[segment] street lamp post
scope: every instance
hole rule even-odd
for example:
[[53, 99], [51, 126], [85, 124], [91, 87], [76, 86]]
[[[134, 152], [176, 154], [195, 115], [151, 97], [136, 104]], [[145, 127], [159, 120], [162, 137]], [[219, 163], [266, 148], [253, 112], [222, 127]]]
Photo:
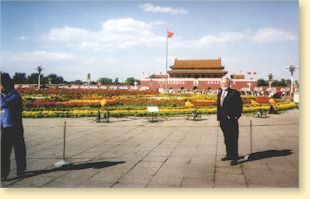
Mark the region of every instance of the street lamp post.
[[91, 74], [89, 72], [87, 75], [88, 89], [90, 89], [91, 79]]
[[40, 90], [40, 81], [41, 77], [40, 79], [41, 73], [43, 71], [44, 67], [39, 65], [39, 67], [38, 65], [35, 69], [38, 71], [38, 88], [36, 89]]
[[272, 83], [273, 77], [272, 73], [269, 73], [268, 76], [269, 89], [271, 89], [271, 85]]
[[[248, 72], [249, 78], [248, 87], [249, 85], [249, 91], [251, 94], [252, 90], [251, 88], [253, 87], [251, 87], [252, 83], [251, 81], [253, 80], [253, 77], [255, 74], [256, 76], [256, 72]], [[253, 75], [253, 76], [251, 76], [249, 75]], [[254, 92], [253, 93], [254, 95]]]
[[292, 97], [294, 90], [294, 80], [293, 75], [294, 73], [299, 67], [293, 64], [291, 64], [285, 68], [290, 72], [291, 76], [291, 84], [290, 93]]

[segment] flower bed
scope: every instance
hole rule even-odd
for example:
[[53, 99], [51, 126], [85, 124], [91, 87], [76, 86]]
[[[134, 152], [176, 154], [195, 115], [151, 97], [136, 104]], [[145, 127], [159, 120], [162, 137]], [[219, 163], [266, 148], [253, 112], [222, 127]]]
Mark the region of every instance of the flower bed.
[[[77, 90], [55, 89], [34, 90], [28, 89], [20, 89], [24, 103], [24, 109], [23, 116], [32, 118], [45, 117], [95, 117], [98, 111], [99, 110], [103, 111], [109, 108], [111, 116], [119, 117], [126, 116], [144, 116], [148, 115], [147, 106], [159, 106], [159, 115], [170, 115], [187, 114], [194, 110], [196, 110], [204, 114], [212, 114], [216, 113], [216, 106], [217, 94], [160, 94], [156, 92], [142, 91], [122, 91], [94, 90]], [[292, 102], [286, 102], [279, 100], [274, 100], [267, 97], [241, 96], [244, 104], [243, 113], [256, 111], [260, 109], [268, 110], [271, 104], [275, 106], [280, 110], [285, 110], [298, 107], [298, 105]]]

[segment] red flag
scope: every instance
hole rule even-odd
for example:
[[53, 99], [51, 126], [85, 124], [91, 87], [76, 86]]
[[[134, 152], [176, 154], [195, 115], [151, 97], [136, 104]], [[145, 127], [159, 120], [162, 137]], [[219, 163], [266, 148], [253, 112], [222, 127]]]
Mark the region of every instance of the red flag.
[[170, 38], [172, 37], [174, 33], [169, 31], [167, 31], [167, 37]]
[[253, 72], [254, 75], [256, 75], [256, 72]]

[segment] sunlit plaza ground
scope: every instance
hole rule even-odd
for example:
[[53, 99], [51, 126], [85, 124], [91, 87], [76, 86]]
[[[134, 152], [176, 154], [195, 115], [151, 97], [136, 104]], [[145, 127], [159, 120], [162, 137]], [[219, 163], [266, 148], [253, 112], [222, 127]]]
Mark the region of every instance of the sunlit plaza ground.
[[[229, 162], [220, 160], [225, 154], [225, 149], [222, 132], [217, 126], [215, 115], [203, 115], [200, 121], [187, 120], [186, 117], [169, 117], [159, 118], [159, 122], [148, 122], [146, 118], [111, 118], [110, 123], [96, 123], [95, 118], [86, 118], [24, 119], [25, 137], [27, 148], [27, 171], [24, 178], [16, 178], [14, 154], [12, 157], [12, 168], [8, 181], [1, 182], [3, 187], [84, 187], [105, 188], [134, 187], [141, 188], [148, 187], [183, 188], [188, 187], [192, 188], [235, 187], [241, 188], [250, 187], [299, 187], [299, 111], [295, 109], [276, 115], [270, 115], [266, 118], [255, 118], [251, 115], [244, 115], [240, 120], [239, 155], [243, 156], [250, 153], [250, 120], [253, 120], [252, 137], [252, 153], [248, 161], [243, 162], [235, 166], [230, 166]], [[66, 157], [73, 165], [58, 169], [54, 168], [54, 164], [62, 159], [63, 141], [63, 126], [65, 119], [67, 123]]]

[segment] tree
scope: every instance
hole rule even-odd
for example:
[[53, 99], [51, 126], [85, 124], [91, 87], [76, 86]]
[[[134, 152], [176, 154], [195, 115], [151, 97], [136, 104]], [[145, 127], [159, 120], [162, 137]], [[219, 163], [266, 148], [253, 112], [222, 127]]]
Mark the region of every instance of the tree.
[[6, 76], [10, 77], [9, 73], [4, 72], [0, 71], [1, 75], [2, 76]]
[[49, 77], [51, 79], [51, 83], [54, 84], [60, 84], [64, 83], [64, 80], [62, 76], [58, 76], [55, 74], [50, 74], [42, 79], [44, 79], [43, 83], [44, 81], [44, 83], [48, 83], [48, 81]]
[[83, 83], [83, 81], [79, 80], [73, 80], [75, 81], [71, 81], [70, 83], [77, 84], [78, 85], [82, 85]]
[[279, 87], [284, 87], [289, 85], [291, 84], [287, 84], [291, 82], [290, 81], [283, 79], [279, 80], [281, 81], [277, 80], [273, 80], [272, 85], [272, 86]]
[[299, 85], [299, 81], [297, 80], [295, 80], [295, 85]]
[[125, 81], [126, 84], [130, 85], [134, 85], [134, 82], [138, 82], [138, 84], [141, 82], [133, 77], [128, 77]]
[[100, 83], [104, 85], [105, 84], [112, 84], [113, 82], [113, 80], [109, 78], [101, 77], [103, 78], [99, 78], [98, 81]]
[[0, 71], [1, 76], [0, 81], [2, 81], [1, 77], [2, 78], [7, 78], [5, 77], [11, 78], [10, 74], [5, 72]]
[[19, 84], [23, 84], [27, 83], [27, 80], [26, 73], [22, 73], [16, 72], [14, 76], [13, 75], [13, 79], [14, 83]]
[[280, 84], [281, 83], [277, 80], [273, 80], [271, 85], [275, 87], [278, 87]]
[[[38, 73], [33, 73], [29, 75], [28, 75], [27, 79], [27, 83], [30, 84], [37, 84], [38, 82]], [[43, 74], [41, 74], [41, 81], [43, 78]]]
[[285, 79], [282, 78], [280, 81], [280, 85], [283, 86], [287, 86], [287, 84], [285, 83], [287, 83]]
[[115, 85], [119, 84], [119, 78], [118, 77], [116, 78], [115, 79], [113, 83], [113, 84], [117, 84]]
[[286, 86], [286, 83], [281, 80], [279, 81], [280, 80], [275, 80], [272, 82], [272, 86], [278, 87], [282, 87]]
[[268, 84], [268, 82], [263, 79], [259, 79], [257, 80], [257, 84], [258, 88], [260, 86], [267, 86]]

